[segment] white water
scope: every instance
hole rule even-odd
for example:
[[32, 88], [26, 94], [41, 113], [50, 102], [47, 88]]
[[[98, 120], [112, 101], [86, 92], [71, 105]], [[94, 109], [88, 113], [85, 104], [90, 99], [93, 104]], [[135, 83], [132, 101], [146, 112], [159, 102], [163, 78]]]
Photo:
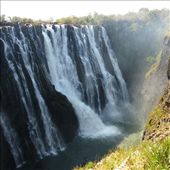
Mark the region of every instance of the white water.
[[[98, 85], [96, 81], [96, 73], [92, 70], [92, 66], [90, 62], [90, 57], [94, 57], [93, 58], [97, 64], [98, 62], [98, 68], [101, 73], [103, 77], [103, 84], [106, 96], [109, 102], [104, 110], [116, 110], [114, 103], [115, 98], [112, 92], [115, 90], [113, 86], [112, 81], [113, 76], [107, 71], [103, 63], [104, 63], [99, 51], [97, 48], [94, 36], [94, 31], [93, 27], [85, 27], [85, 33], [81, 32], [80, 28], [73, 27], [77, 41], [75, 42], [79, 44], [79, 56], [81, 59], [85, 69], [85, 81], [87, 89], [87, 93], [90, 100], [92, 106], [88, 105], [83, 102], [82, 96], [80, 90], [77, 88], [82, 84], [79, 80], [76, 67], [71, 57], [68, 52], [67, 28], [63, 25], [64, 26], [56, 26], [57, 31], [55, 32], [50, 26], [46, 28], [43, 32], [45, 49], [48, 65], [50, 71], [51, 81], [55, 86], [56, 90], [60, 91], [61, 93], [65, 94], [72, 104], [75, 109], [79, 121], [80, 129], [79, 135], [86, 138], [93, 138], [117, 135], [119, 135], [122, 133], [115, 126], [111, 126], [105, 125], [99, 116], [100, 115], [94, 112], [93, 105], [94, 89], [97, 89], [98, 93]], [[90, 49], [88, 49], [87, 44], [87, 40], [83, 39], [83, 36], [87, 38], [90, 44]], [[52, 40], [47, 34], [47, 30], [51, 32]], [[116, 66], [115, 69], [116, 70], [119, 77], [123, 76], [118, 71]], [[93, 56], [88, 56], [87, 51], [90, 50]], [[98, 96], [98, 101], [100, 101], [99, 94]], [[112, 61], [116, 63], [113, 57]], [[102, 112], [101, 107], [100, 108], [100, 112]], [[115, 113], [112, 113], [113, 117]], [[124, 85], [122, 83], [122, 88]], [[107, 44], [107, 48], [109, 47]], [[109, 54], [111, 55], [111, 51]], [[106, 44], [106, 38], [105, 41]]]
[[[22, 100], [26, 111], [29, 123], [28, 124], [28, 128], [30, 133], [30, 137], [32, 141], [33, 142], [36, 149], [37, 153], [41, 159], [42, 157], [43, 159], [43, 155], [47, 155], [47, 152], [45, 151], [45, 147], [43, 142], [40, 136], [40, 130], [38, 126], [34, 110], [33, 111], [33, 107], [29, 91], [27, 86], [25, 77], [23, 73], [20, 65], [18, 65], [18, 69], [20, 70], [20, 74], [22, 75], [22, 82], [20, 80], [16, 70], [14, 66], [13, 62], [7, 59], [6, 59], [8, 63], [10, 69], [11, 69], [14, 76], [15, 81], [16, 81], [20, 94]], [[5, 52], [7, 56], [11, 51], [7, 44], [5, 43], [4, 42], [5, 48]], [[24, 83], [23, 84], [24, 88], [25, 89], [23, 91], [22, 87], [21, 83]], [[25, 90], [26, 94], [26, 97], [24, 97], [24, 91]], [[16, 37], [14, 35], [14, 33], [12, 37]]]
[[[36, 149], [38, 155], [41, 159], [46, 156], [51, 155], [57, 155], [58, 151], [58, 149], [63, 150], [65, 146], [65, 145], [57, 129], [51, 120], [47, 107], [43, 98], [39, 90], [34, 73], [33, 67], [31, 67], [31, 65], [28, 54], [31, 54], [28, 47], [28, 43], [27, 43], [23, 34], [20, 29], [20, 40], [16, 37], [12, 27], [9, 29], [12, 42], [13, 44], [14, 42], [19, 46], [22, 58], [22, 59], [30, 77], [31, 78], [34, 89], [35, 94], [37, 98], [38, 103], [41, 113], [41, 117], [44, 128], [45, 134], [45, 142], [42, 136], [42, 134], [38, 124], [38, 121], [36, 119], [36, 112], [33, 107], [33, 104], [31, 98], [30, 93], [26, 79], [21, 66], [19, 63], [15, 67], [14, 64], [15, 59], [6, 57], [7, 62], [14, 76], [23, 104], [27, 114], [28, 120], [28, 125], [29, 133], [31, 140], [33, 143]], [[11, 47], [8, 44], [4, 42], [5, 52], [6, 56], [10, 56], [9, 54], [14, 57]], [[17, 70], [16, 72], [16, 67], [19, 71], [20, 76], [19, 77]]]
[[29, 49], [27, 45], [28, 45], [25, 40], [24, 35], [20, 31], [22, 37], [23, 45], [24, 43], [24, 48], [20, 46], [19, 45], [21, 53], [21, 54], [23, 58], [24, 63], [28, 71], [29, 75], [32, 80], [32, 81], [34, 88], [35, 92], [38, 102], [41, 112], [41, 114], [45, 131], [46, 142], [48, 145], [48, 154], [52, 154], [56, 155], [57, 153], [57, 149], [58, 147], [64, 149], [63, 146], [64, 148], [63, 144], [64, 144], [61, 138], [59, 135], [57, 128], [56, 128], [51, 120], [49, 113], [44, 100], [38, 88], [38, 86], [35, 80], [34, 74], [31, 68], [31, 66], [28, 59], [28, 53]]
[[[3, 130], [3, 133], [10, 147], [12, 155], [13, 155], [15, 163], [17, 167], [17, 168], [22, 166], [25, 162], [23, 156], [22, 149], [21, 151], [20, 144], [18, 138], [18, 136], [16, 132], [12, 127], [6, 115], [2, 112], [0, 112], [0, 125]], [[3, 156], [2, 154], [1, 156]]]
[[107, 47], [108, 53], [109, 51], [109, 56], [111, 60], [113, 68], [114, 68], [114, 73], [115, 71], [116, 75], [120, 75], [116, 77], [118, 78], [120, 83], [120, 87], [122, 91], [124, 101], [127, 102], [129, 99], [129, 97], [127, 89], [126, 84], [122, 76], [122, 74], [119, 68], [117, 60], [113, 51], [111, 47], [110, 42], [106, 33], [106, 31], [102, 26], [102, 33], [105, 43]]

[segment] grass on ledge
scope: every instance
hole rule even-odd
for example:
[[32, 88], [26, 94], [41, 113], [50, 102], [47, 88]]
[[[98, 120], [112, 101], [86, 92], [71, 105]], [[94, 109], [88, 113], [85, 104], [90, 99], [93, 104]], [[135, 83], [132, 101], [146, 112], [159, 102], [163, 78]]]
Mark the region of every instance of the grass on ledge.
[[91, 162], [87, 163], [84, 167], [77, 167], [73, 170], [169, 170], [170, 168], [170, 137], [168, 137], [164, 139], [156, 142], [148, 141], [144, 141], [142, 142], [138, 145], [131, 146], [128, 148], [119, 148], [114, 152], [110, 153], [103, 158], [100, 162]]
[[151, 112], [150, 113], [149, 117], [148, 121], [149, 120], [146, 125], [145, 130], [148, 132], [155, 130], [158, 130], [156, 126], [157, 126], [158, 123], [159, 125], [160, 120], [166, 116], [166, 114], [164, 110], [163, 111], [162, 107], [158, 106]]

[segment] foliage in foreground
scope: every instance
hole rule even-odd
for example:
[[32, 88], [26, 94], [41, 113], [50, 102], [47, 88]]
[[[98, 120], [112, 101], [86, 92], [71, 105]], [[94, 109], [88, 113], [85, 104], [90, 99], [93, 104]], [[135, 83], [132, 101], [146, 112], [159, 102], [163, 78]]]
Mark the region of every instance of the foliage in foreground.
[[130, 148], [118, 148], [116, 151], [105, 156], [100, 162], [96, 163], [89, 162], [83, 167], [78, 167], [74, 169], [77, 170], [114, 170], [112, 169], [121, 170], [168, 170], [170, 167], [170, 137], [167, 137], [167, 138], [160, 141], [154, 142], [148, 141], [144, 141], [140, 144], [135, 146], [131, 146]]

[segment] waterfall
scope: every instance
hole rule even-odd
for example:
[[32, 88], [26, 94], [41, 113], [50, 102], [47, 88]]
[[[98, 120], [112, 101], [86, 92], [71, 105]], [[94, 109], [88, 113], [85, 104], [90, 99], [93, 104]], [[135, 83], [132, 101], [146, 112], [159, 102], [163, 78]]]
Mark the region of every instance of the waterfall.
[[[21, 166], [26, 161], [21, 146], [28, 147], [27, 143], [31, 144], [35, 150], [37, 157], [41, 159], [50, 155], [56, 155], [66, 147], [64, 135], [67, 134], [70, 136], [76, 134], [76, 127], [70, 126], [69, 122], [74, 120], [73, 125], [78, 120], [78, 135], [83, 138], [103, 138], [109, 136], [114, 136], [121, 135], [121, 131], [112, 122], [121, 119], [122, 115], [117, 108], [120, 102], [128, 102], [128, 94], [125, 82], [120, 71], [114, 51], [111, 48], [110, 42], [104, 27], [98, 26], [77, 26], [63, 25], [27, 26], [18, 25], [10, 27], [1, 27], [0, 41], [3, 46], [3, 53], [1, 58], [3, 62], [3, 71], [7, 76], [7, 80], [3, 82], [8, 85], [3, 85], [3, 89], [7, 91], [2, 94], [9, 94], [5, 98], [6, 103], [1, 106], [4, 111], [0, 116], [0, 126], [9, 145], [17, 167]], [[26, 126], [24, 133], [28, 134], [27, 139], [31, 140], [24, 143], [20, 143], [20, 136], [23, 132], [17, 128], [17, 123], [12, 127], [9, 121], [14, 121], [13, 110], [16, 110], [16, 114], [22, 117], [22, 125]], [[61, 108], [64, 113], [68, 110], [70, 113], [64, 117], [61, 113]], [[64, 108], [63, 102], [71, 108]], [[56, 105], [62, 99], [61, 106]], [[16, 95], [9, 96], [12, 92]], [[10, 100], [8, 108], [7, 106], [8, 100]], [[64, 121], [68, 118], [69, 117], [70, 121]], [[70, 127], [73, 128], [70, 134]], [[104, 120], [109, 120], [107, 124]], [[73, 107], [73, 111], [70, 109]], [[76, 119], [74, 117], [74, 111]]]
[[15, 161], [16, 167], [21, 167], [24, 163], [23, 153], [22, 152], [18, 138], [17, 132], [13, 129], [8, 119], [4, 113], [2, 112], [0, 112], [0, 125], [3, 130], [3, 133], [6, 139], [10, 146], [12, 155], [13, 155]]
[[[47, 60], [48, 65], [52, 84], [54, 84], [56, 89], [67, 96], [75, 108], [80, 125], [80, 130], [79, 134], [83, 137], [90, 138], [103, 137], [107, 135], [116, 135], [120, 133], [116, 127], [112, 126], [106, 126], [99, 115], [106, 114], [101, 112], [105, 110], [112, 112], [113, 113], [108, 113], [114, 115], [113, 110], [115, 110], [116, 99], [118, 101], [118, 96], [116, 88], [113, 83], [120, 83], [120, 87], [121, 93], [123, 100], [128, 100], [128, 95], [125, 83], [123, 79], [115, 57], [110, 47], [109, 41], [103, 26], [98, 34], [103, 40], [108, 52], [108, 56], [103, 56], [97, 46], [98, 45], [95, 39], [95, 35], [94, 26], [83, 26], [79, 28], [74, 26], [72, 27], [73, 33], [73, 37], [72, 41], [68, 40], [67, 31], [67, 27], [64, 25], [60, 26], [55, 26], [54, 25], [55, 29], [49, 26], [43, 29], [44, 43]], [[73, 50], [77, 50], [77, 54], [82, 65], [84, 69], [83, 81], [80, 81], [78, 74], [79, 71], [74, 62], [74, 56], [70, 56], [68, 50], [68, 44], [74, 43], [77, 48]], [[104, 64], [103, 57], [108, 57], [112, 64], [112, 65], [116, 78], [114, 76], [109, 72]], [[103, 92], [106, 97], [107, 102], [105, 108], [106, 109], [102, 109], [102, 101], [100, 100], [101, 96], [99, 86], [102, 86]], [[101, 84], [98, 83], [98, 76], [102, 77], [101, 78]], [[87, 102], [85, 102], [85, 98], [83, 95], [84, 91], [86, 94]], [[95, 104], [97, 101], [97, 109], [95, 109]]]
[[[41, 159], [46, 156], [51, 155], [57, 155], [59, 150], [63, 150], [65, 146], [63, 140], [56, 127], [53, 123], [50, 117], [47, 107], [43, 98], [40, 92], [38, 85], [36, 81], [36, 77], [30, 58], [32, 58], [35, 56], [32, 56], [29, 47], [30, 44], [27, 42], [25, 37], [20, 28], [19, 31], [19, 39], [15, 34], [13, 26], [12, 28], [8, 28], [10, 39], [9, 41], [4, 42], [4, 52], [6, 57], [5, 60], [7, 61], [9, 68], [12, 72], [16, 85], [19, 90], [19, 94], [24, 106], [27, 115], [28, 121], [28, 126], [30, 138], [34, 145], [36, 149], [38, 157]], [[33, 104], [31, 98], [30, 92], [28, 87], [28, 83], [26, 79], [26, 75], [22, 66], [22, 61], [28, 74], [31, 80], [33, 85], [33, 89], [35, 93], [39, 108], [40, 108], [41, 118], [43, 124], [44, 130], [44, 138], [40, 129], [39, 124], [36, 117], [36, 110], [34, 110]], [[7, 129], [4, 125], [6, 121], [1, 120], [1, 125], [4, 131], [5, 137], [7, 137], [7, 140], [9, 143], [17, 166], [21, 166], [20, 165], [22, 161], [19, 156], [17, 152], [16, 152], [18, 148], [14, 149], [15, 147], [12, 145], [11, 140], [12, 137], [16, 136], [13, 130], [7, 132]], [[18, 45], [18, 51], [20, 54], [20, 62], [16, 63], [16, 57], [14, 53], [16, 49], [14, 45]], [[8, 123], [6, 126], [9, 126]]]
[[[30, 73], [35, 89], [36, 94], [41, 110], [43, 122], [45, 127], [47, 144], [49, 145], [49, 148], [45, 148], [44, 144], [42, 140], [39, 128], [37, 125], [37, 121], [35, 116], [35, 112], [33, 109], [33, 107], [30, 95], [24, 74], [22, 70], [20, 65], [18, 65], [20, 72], [21, 77], [22, 75], [22, 82], [20, 82], [19, 76], [14, 65], [11, 61], [6, 58], [7, 61], [9, 65], [9, 67], [12, 71], [14, 75], [15, 80], [19, 89], [20, 95], [27, 113], [28, 118], [29, 122], [28, 126], [30, 134], [30, 137], [36, 148], [37, 152], [41, 159], [42, 158], [48, 155], [48, 151], [49, 152], [56, 154], [56, 145], [54, 148], [53, 144], [54, 142], [52, 138], [50, 133], [52, 133], [53, 128], [54, 127], [49, 124], [50, 122], [50, 117], [46, 114], [49, 114], [46, 112], [48, 112], [43, 99], [42, 98], [39, 91], [34, 78], [33, 79], [33, 74], [30, 67], [29, 68], [29, 64], [26, 64], [26, 62], [29, 63], [27, 60], [27, 53], [24, 53], [23, 48], [25, 47], [22, 48], [20, 41], [16, 41], [19, 43], [20, 51], [21, 51], [23, 60], [25, 59], [25, 67], [26, 65], [27, 69]], [[10, 53], [10, 48], [6, 43], [5, 46], [5, 53], [8, 57], [8, 53]], [[24, 89], [22, 87], [21, 83], [23, 83], [23, 85]], [[24, 90], [25, 92], [26, 93], [24, 97]], [[26, 45], [25, 43], [22, 44]], [[14, 34], [15, 33], [11, 34], [14, 35]], [[51, 127], [51, 131], [50, 129]]]

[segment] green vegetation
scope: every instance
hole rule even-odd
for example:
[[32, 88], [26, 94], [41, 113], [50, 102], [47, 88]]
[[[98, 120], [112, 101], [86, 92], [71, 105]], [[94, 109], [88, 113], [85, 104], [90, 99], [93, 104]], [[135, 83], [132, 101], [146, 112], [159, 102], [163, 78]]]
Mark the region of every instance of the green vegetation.
[[145, 165], [145, 169], [158, 170], [168, 170], [170, 167], [170, 138], [168, 138], [164, 140], [156, 143], [149, 143], [150, 147], [149, 148], [147, 143], [145, 150], [144, 151], [144, 156], [146, 157], [147, 161]]
[[150, 113], [148, 121], [146, 124], [144, 135], [144, 139], [149, 140], [155, 141], [160, 140], [168, 136], [170, 136], [170, 125], [169, 127], [170, 119], [170, 110], [169, 106], [170, 102], [169, 100], [170, 94], [170, 88], [166, 89], [163, 96], [160, 101], [159, 105]]
[[159, 66], [161, 60], [161, 56], [162, 52], [161, 50], [158, 54], [159, 55], [154, 56], [150, 56], [146, 58], [147, 63], [150, 65], [151, 65], [149, 69], [145, 75], [145, 78], [149, 78], [152, 74], [156, 72]]
[[60, 24], [68, 24], [83, 25], [97, 25], [101, 24], [104, 20], [107, 20], [108, 16], [107, 16], [100, 14], [99, 14], [95, 12], [96, 13], [90, 14], [87, 16], [80, 17], [72, 16], [64, 18], [58, 19], [55, 21], [55, 23]]
[[[145, 24], [150, 24], [148, 23], [152, 20], [161, 20], [165, 18], [169, 14], [169, 10], [167, 9], [157, 10], [153, 10], [149, 11], [148, 9], [143, 8], [141, 9], [140, 9], [138, 13], [134, 13], [130, 12], [125, 15], [107, 15], [99, 14], [96, 12], [88, 14], [90, 15], [80, 17], [72, 16], [67, 17], [63, 18], [57, 19], [54, 21], [51, 19], [45, 21], [43, 20], [35, 20], [28, 18], [24, 18], [15, 16], [13, 17], [2, 15], [0, 17], [1, 24], [3, 22], [25, 23], [23, 24], [28, 23], [34, 24], [41, 23], [47, 23], [62, 24], [66, 24], [85, 25], [92, 25], [90, 24], [97, 25], [102, 25], [109, 21], [115, 21], [119, 20], [121, 21], [125, 20], [134, 22], [132, 23], [130, 23], [129, 27], [132, 31], [136, 31], [141, 27], [142, 27], [143, 22], [145, 22]], [[135, 22], [133, 21], [137, 21], [139, 20], [143, 21], [141, 23]]]
[[156, 130], [156, 127], [159, 122], [165, 115], [165, 111], [159, 106], [158, 106], [150, 113], [149, 118], [149, 120], [146, 125], [146, 131], [149, 132], [154, 130], [155, 128]]
[[143, 141], [141, 144], [132, 146], [127, 149], [122, 147], [117, 149], [115, 152], [110, 153], [103, 158], [100, 162], [96, 163], [90, 163], [90, 167], [88, 162], [85, 167], [78, 167], [74, 169], [77, 170], [112, 170], [118, 168], [116, 169], [123, 170], [168, 170], [170, 167], [170, 137], [167, 138], [156, 142], [147, 141]]
[[132, 23], [130, 26], [130, 30], [133, 32], [137, 32], [140, 28], [140, 25], [137, 23]]
[[24, 18], [15, 16], [11, 17], [10, 16], [0, 15], [0, 25], [17, 24], [15, 23], [26, 24], [30, 24], [35, 25], [46, 24], [53, 23], [51, 19], [45, 21], [43, 20], [34, 20], [30, 18]]
[[[140, 20], [146, 23], [147, 24], [149, 24], [150, 20], [162, 20], [162, 18], [165, 18], [168, 14], [169, 10], [165, 9], [161, 10], [150, 10], [145, 8], [141, 8], [138, 13], [136, 13], [130, 12], [125, 15], [107, 15], [99, 14], [95, 12], [92, 14], [90, 14], [87, 16], [80, 17], [72, 16], [59, 19], [58, 18], [55, 22], [59, 24], [82, 24], [86, 25], [91, 24], [97, 25], [98, 24], [103, 24], [106, 22], [115, 20], [127, 20], [131, 21]], [[133, 31], [140, 27], [140, 24], [142, 27], [142, 23], [143, 22], [139, 23], [136, 22], [133, 26], [133, 24], [131, 25], [132, 31]]]
[[125, 138], [118, 146], [118, 147], [123, 148], [130, 148], [132, 146], [139, 145], [139, 142], [140, 144], [142, 139], [143, 133], [143, 131], [139, 131], [139, 132], [134, 133]]
[[85, 166], [84, 168], [87, 169], [93, 168], [96, 164], [96, 162], [93, 162], [89, 161]]
[[[0, 18], [2, 26], [8, 23], [8, 22], [26, 24], [44, 24], [48, 23], [57, 24], [90, 25], [102, 25], [105, 27], [111, 42], [111, 45], [116, 53], [121, 70], [126, 81], [130, 88], [128, 89], [136, 89], [131, 87], [133, 84], [140, 89], [140, 85], [143, 81], [140, 74], [144, 74], [142, 76], [148, 78], [157, 71], [161, 58], [161, 52], [162, 44], [165, 34], [169, 28], [169, 10], [165, 9], [161, 10], [154, 10], [150, 11], [147, 9], [142, 9], [137, 13], [129, 13], [125, 15], [114, 15], [106, 16], [96, 13], [81, 17], [72, 16], [55, 20], [55, 22], [50, 21], [34, 20], [26, 18], [14, 17], [10, 18], [3, 15]], [[166, 112], [160, 104], [151, 113], [145, 129], [145, 139], [150, 139], [142, 141], [141, 138], [141, 132], [129, 136], [120, 144], [116, 150], [109, 152], [100, 162], [89, 162], [83, 167], [78, 167], [74, 170], [112, 170], [117, 168], [125, 170], [168, 170], [170, 167], [170, 140], [168, 123], [166, 123], [167, 117]], [[165, 35], [170, 37], [170, 31]], [[130, 93], [135, 94], [132, 90]]]

